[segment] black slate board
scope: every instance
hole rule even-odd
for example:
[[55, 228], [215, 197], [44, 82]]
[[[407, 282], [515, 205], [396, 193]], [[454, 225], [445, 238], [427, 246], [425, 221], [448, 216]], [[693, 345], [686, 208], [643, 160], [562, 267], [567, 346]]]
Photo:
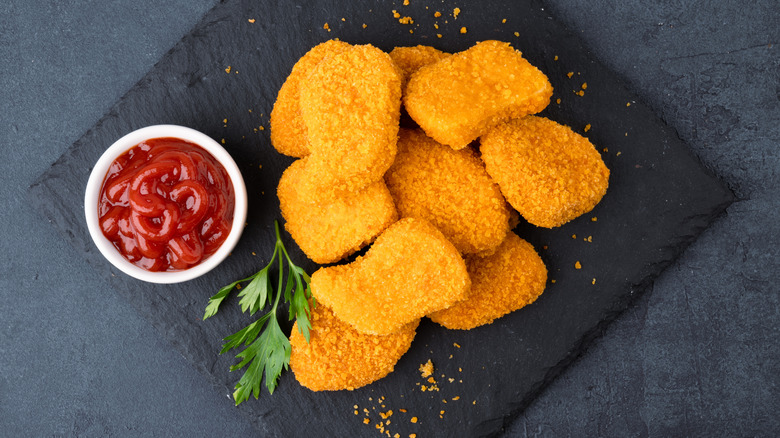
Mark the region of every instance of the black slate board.
[[[316, 43], [335, 37], [351, 43], [372, 43], [385, 50], [402, 45], [429, 44], [446, 51], [460, 51], [485, 38], [509, 41], [549, 77], [555, 88], [552, 104], [543, 114], [586, 135], [598, 146], [611, 172], [609, 192], [593, 212], [553, 231], [522, 224], [515, 231], [538, 247], [554, 281], [536, 303], [484, 327], [465, 332], [445, 330], [426, 320], [421, 324], [414, 344], [389, 377], [354, 392], [313, 393], [299, 386], [289, 372], [283, 376], [276, 394], [242, 404], [239, 408], [265, 436], [348, 436], [375, 435], [380, 411], [394, 410], [386, 430], [404, 436], [469, 436], [494, 434], [544, 387], [698, 235], [733, 199], [732, 194], [702, 166], [675, 134], [621, 85], [617, 77], [591, 58], [576, 38], [547, 14], [539, 1], [447, 2], [343, 2], [324, 0], [304, 3], [232, 0], [219, 4], [89, 131], [29, 188], [29, 199], [115, 288], [224, 394], [230, 394], [239, 374], [227, 372], [233, 356], [218, 357], [221, 339], [247, 323], [248, 317], [239, 313], [234, 299], [225, 303], [219, 315], [205, 322], [200, 320], [208, 297], [221, 286], [253, 272], [266, 261], [273, 239], [273, 220], [280, 217], [274, 190], [280, 174], [292, 160], [274, 153], [269, 141], [268, 116], [277, 92], [295, 61]], [[83, 192], [91, 167], [109, 144], [131, 130], [160, 122], [190, 126], [224, 142], [244, 174], [251, 200], [247, 230], [230, 258], [216, 270], [198, 280], [178, 285], [153, 285], [136, 281], [111, 268], [90, 241], [83, 218]], [[422, 392], [418, 366], [432, 358], [439, 390]], [[393, 9], [414, 19], [414, 25], [402, 25], [392, 16]], [[370, 412], [371, 425], [363, 424], [364, 408]], [[294, 247], [292, 257], [301, 261], [306, 258]], [[455, 6], [462, 10], [456, 21], [451, 14]], [[575, 94], [586, 81], [585, 96]], [[316, 265], [303, 263], [311, 273]]]

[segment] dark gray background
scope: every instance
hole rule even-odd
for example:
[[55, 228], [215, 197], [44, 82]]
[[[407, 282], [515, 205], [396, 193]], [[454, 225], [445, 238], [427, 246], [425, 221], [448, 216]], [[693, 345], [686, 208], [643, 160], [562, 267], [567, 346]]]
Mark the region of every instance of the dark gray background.
[[[507, 429], [508, 436], [774, 436], [780, 433], [778, 374], [780, 247], [780, 194], [774, 190], [780, 183], [780, 9], [775, 0], [743, 2], [547, 0], [551, 14], [581, 35], [594, 56], [618, 73], [641, 100], [650, 105], [733, 190], [740, 199], [656, 281], [654, 286], [606, 331], [606, 335], [552, 385]], [[144, 0], [74, 1], [6, 0], [0, 4], [0, 175], [0, 235], [0, 386], [0, 436], [88, 435], [154, 436], [255, 434], [248, 421], [145, 322], [101, 280], [73, 249], [26, 202], [26, 187], [88, 129], [217, 2], [213, 0]]]

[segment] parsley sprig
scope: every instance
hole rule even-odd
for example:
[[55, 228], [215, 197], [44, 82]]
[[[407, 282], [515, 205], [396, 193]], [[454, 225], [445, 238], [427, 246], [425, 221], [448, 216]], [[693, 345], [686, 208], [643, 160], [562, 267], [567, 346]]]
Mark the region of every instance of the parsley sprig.
[[[232, 283], [220, 289], [218, 293], [211, 297], [205, 311], [204, 320], [216, 314], [222, 302], [236, 286], [241, 290], [239, 304], [243, 312], [248, 312], [252, 315], [270, 305], [270, 310], [253, 323], [226, 338], [220, 355], [243, 346], [247, 347], [235, 356], [241, 361], [230, 368], [231, 372], [248, 366], [245, 372], [236, 385], [233, 395], [236, 405], [240, 404], [252, 395], [257, 399], [260, 394], [263, 376], [269, 393], [274, 393], [282, 368], [288, 369], [291, 352], [291, 346], [288, 338], [282, 331], [277, 318], [277, 310], [281, 296], [289, 305], [289, 320], [295, 319], [300, 331], [308, 342], [311, 325], [309, 300], [314, 304], [310, 288], [310, 278], [303, 269], [293, 263], [281, 239], [278, 222], [275, 221], [276, 241], [273, 254], [268, 264], [256, 274]], [[274, 292], [269, 272], [278, 257], [278, 285]], [[287, 278], [284, 282], [285, 262], [287, 266]], [[249, 282], [242, 290], [239, 284]]]

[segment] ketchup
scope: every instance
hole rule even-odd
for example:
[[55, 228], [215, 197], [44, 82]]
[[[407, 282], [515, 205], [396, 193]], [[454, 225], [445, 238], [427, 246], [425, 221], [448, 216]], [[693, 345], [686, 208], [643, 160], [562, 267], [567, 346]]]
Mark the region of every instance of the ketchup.
[[230, 233], [234, 209], [235, 199], [230, 178], [226, 171], [216, 159], [200, 146], [177, 138], [155, 138], [140, 143], [117, 158], [111, 165], [104, 180], [98, 205], [99, 224], [104, 235], [127, 260], [144, 269], [151, 271], [170, 271], [183, 270], [196, 265], [210, 256], [220, 247]]

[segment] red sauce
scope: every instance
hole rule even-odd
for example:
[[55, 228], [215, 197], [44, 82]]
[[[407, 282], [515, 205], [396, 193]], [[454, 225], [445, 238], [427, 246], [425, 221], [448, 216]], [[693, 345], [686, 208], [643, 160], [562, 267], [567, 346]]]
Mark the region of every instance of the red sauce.
[[226, 239], [231, 229], [235, 199], [229, 175], [218, 161], [201, 147], [177, 138], [155, 138], [140, 143], [117, 158], [109, 168], [102, 187], [98, 207], [99, 222], [103, 233], [127, 260], [144, 269], [151, 271], [175, 271], [190, 268], [212, 255]]

